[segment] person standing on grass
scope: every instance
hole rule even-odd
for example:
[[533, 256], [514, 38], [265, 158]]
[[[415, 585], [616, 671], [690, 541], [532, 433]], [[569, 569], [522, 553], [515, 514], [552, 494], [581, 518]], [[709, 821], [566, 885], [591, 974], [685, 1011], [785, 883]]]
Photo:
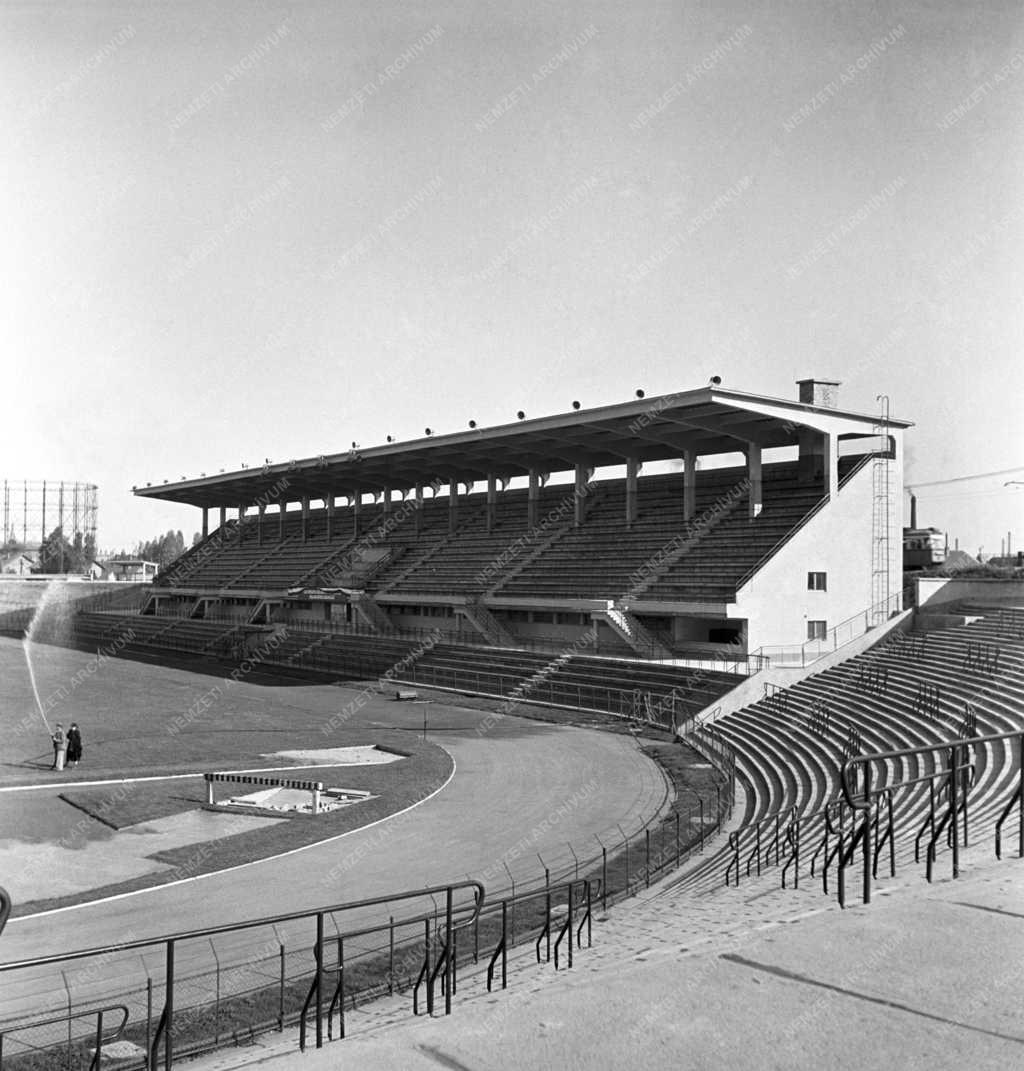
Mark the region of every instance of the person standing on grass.
[[67, 733], [67, 760], [70, 765], [76, 767], [81, 759], [82, 755], [82, 745], [80, 729], [75, 722], [72, 722]]
[[64, 769], [67, 748], [68, 742], [61, 723], [56, 723], [55, 729], [51, 737], [54, 750], [54, 760], [52, 769], [60, 771]]

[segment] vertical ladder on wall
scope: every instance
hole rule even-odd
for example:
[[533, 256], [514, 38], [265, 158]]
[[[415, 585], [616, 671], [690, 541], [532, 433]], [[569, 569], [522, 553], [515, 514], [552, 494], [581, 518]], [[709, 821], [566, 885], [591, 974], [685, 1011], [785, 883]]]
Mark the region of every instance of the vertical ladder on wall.
[[880, 449], [876, 452], [872, 467], [872, 602], [874, 623], [878, 625], [887, 619], [891, 608], [892, 584], [892, 549], [894, 514], [889, 429], [889, 399], [887, 395], [878, 395], [881, 406], [879, 420], [874, 429], [876, 435], [880, 441]]

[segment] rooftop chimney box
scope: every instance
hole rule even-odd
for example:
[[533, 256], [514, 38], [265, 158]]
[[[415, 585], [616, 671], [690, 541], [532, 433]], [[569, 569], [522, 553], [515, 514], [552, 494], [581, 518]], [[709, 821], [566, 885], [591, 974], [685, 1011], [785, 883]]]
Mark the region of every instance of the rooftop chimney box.
[[828, 408], [836, 408], [838, 401], [838, 389], [842, 382], [811, 378], [797, 381], [799, 389], [799, 403]]

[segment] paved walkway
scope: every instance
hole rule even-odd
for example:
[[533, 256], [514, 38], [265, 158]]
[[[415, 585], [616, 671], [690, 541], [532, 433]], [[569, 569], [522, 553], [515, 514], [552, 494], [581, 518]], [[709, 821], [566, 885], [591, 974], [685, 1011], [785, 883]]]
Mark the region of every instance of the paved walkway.
[[196, 1071], [235, 1071], [242, 1068], [324, 1070], [344, 1065], [367, 1071], [401, 1068], [416, 1071], [526, 1071], [530, 1069], [659, 1068], [799, 1069], [884, 1067], [1002, 1069], [1024, 1065], [1024, 1018], [1019, 1009], [1024, 976], [1024, 860], [990, 861], [988, 842], [970, 851], [965, 875], [928, 886], [918, 870], [907, 870], [869, 905], [851, 905], [843, 912], [815, 886], [795, 892], [777, 888], [777, 872], [736, 888], [700, 893], [667, 880], [635, 900], [618, 905], [595, 928], [595, 947], [579, 951], [572, 972], [537, 964], [521, 949], [510, 972], [510, 990], [487, 995], [479, 975], [461, 977], [451, 1018], [411, 1019], [408, 997], [380, 1002], [347, 1015], [348, 1039], [299, 1055], [293, 1032], [200, 1060]]

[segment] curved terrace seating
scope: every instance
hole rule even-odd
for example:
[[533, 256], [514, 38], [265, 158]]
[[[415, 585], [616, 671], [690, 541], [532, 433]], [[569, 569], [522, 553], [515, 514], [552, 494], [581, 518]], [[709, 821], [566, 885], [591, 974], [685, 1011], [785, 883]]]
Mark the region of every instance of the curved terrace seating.
[[[824, 829], [823, 809], [839, 797], [839, 774], [846, 738], [851, 728], [859, 732], [861, 754], [956, 741], [968, 703], [976, 716], [976, 736], [1024, 730], [1024, 609], [1016, 616], [973, 606], [973, 611], [986, 616], [967, 625], [930, 632], [914, 657], [897, 641], [881, 644], [863, 654], [806, 679], [777, 696], [768, 697], [720, 719], [713, 730], [737, 752], [737, 768], [749, 793], [743, 824], [750, 829], [774, 814], [801, 817], [803, 844], [816, 844]], [[969, 810], [972, 827], [991, 823], [1008, 798], [1017, 764], [1012, 740], [978, 749]], [[894, 803], [899, 823], [898, 857], [905, 862], [912, 858], [914, 837], [929, 810], [929, 786], [924, 783], [902, 790]], [[998, 672], [982, 673], [968, 664], [968, 648], [981, 642], [1000, 646]], [[923, 777], [935, 770], [934, 755], [891, 769], [890, 776]], [[730, 850], [722, 849], [713, 865], [703, 867], [693, 881], [721, 882]], [[868, 689], [860, 672], [866, 666], [888, 671], [885, 691]], [[917, 703], [922, 684], [939, 688], [938, 710], [924, 712]], [[811, 721], [813, 713], [827, 710], [829, 723]]]

